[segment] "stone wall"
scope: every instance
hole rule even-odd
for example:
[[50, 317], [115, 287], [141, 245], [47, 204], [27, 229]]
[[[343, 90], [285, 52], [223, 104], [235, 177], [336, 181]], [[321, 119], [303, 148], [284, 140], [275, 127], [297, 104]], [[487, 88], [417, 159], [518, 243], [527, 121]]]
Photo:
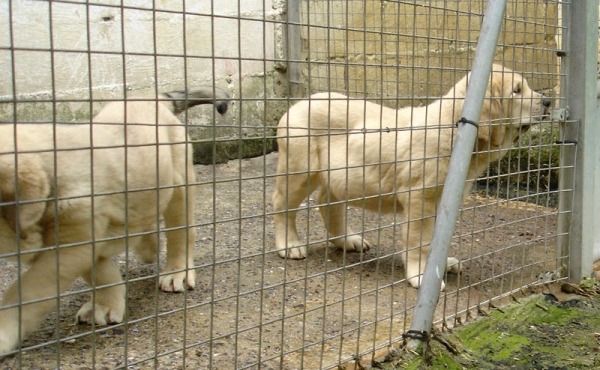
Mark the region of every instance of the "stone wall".
[[[302, 34], [305, 55], [309, 61], [304, 71], [311, 92], [331, 90], [368, 98], [383, 99], [389, 98], [388, 104], [396, 105], [396, 97], [404, 98], [399, 105], [422, 103], [446, 92], [472, 65], [486, 3], [482, 1], [415, 1], [410, 3], [368, 0], [364, 1], [316, 0], [303, 3], [303, 18], [306, 25]], [[557, 17], [556, 3], [509, 0], [496, 54], [495, 60], [524, 74], [534, 89], [550, 89], [557, 83], [554, 74], [556, 68], [555, 40]]]

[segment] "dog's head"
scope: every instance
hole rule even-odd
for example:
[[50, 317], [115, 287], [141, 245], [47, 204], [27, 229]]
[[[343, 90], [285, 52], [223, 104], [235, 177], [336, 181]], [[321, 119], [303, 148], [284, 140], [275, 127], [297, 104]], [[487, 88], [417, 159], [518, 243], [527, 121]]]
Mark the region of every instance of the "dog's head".
[[478, 148], [497, 148], [510, 145], [524, 132], [532, 125], [540, 122], [549, 116], [551, 103], [551, 99], [545, 97], [541, 94], [532, 90], [523, 76], [499, 64], [494, 64], [488, 85], [486, 96], [482, 109], [478, 134]]

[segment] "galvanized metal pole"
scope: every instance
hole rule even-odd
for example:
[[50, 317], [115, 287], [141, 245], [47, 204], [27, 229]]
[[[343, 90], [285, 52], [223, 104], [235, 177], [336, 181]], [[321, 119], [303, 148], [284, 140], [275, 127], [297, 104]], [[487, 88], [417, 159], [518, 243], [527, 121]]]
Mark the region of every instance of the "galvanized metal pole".
[[574, 1], [562, 5], [562, 15], [564, 30], [562, 43], [566, 53], [562, 61], [562, 68], [566, 77], [561, 88], [561, 95], [566, 98], [563, 108], [568, 108], [568, 118], [562, 126], [561, 174], [559, 200], [559, 229], [558, 248], [561, 257], [568, 258], [568, 272], [570, 280], [577, 283], [592, 272], [594, 240], [600, 239], [595, 217], [597, 212], [594, 208], [595, 201], [600, 195], [600, 184], [595, 184], [598, 168], [598, 139], [600, 135], [597, 96], [597, 73], [598, 13], [599, 1]]
[[[446, 268], [448, 252], [459, 210], [462, 204], [464, 188], [477, 134], [477, 127], [469, 123], [460, 123], [451, 158], [448, 172], [436, 218], [435, 228], [425, 269], [410, 330], [407, 334], [409, 339], [408, 348], [414, 350], [421, 344], [421, 339], [425, 340], [432, 326], [433, 318]], [[463, 108], [462, 117], [474, 123], [478, 123], [487, 87], [497, 42], [506, 6], [506, 0], [490, 0], [487, 6], [482, 25], [468, 87]]]

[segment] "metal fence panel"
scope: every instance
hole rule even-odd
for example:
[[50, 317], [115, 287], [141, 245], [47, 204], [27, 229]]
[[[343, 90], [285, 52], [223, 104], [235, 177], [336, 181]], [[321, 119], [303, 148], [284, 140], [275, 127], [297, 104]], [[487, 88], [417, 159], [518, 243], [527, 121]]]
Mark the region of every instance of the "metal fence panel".
[[[40, 325], [0, 362], [5, 368], [143, 368], [333, 369], [361, 356], [366, 361], [399, 342], [410, 326], [418, 291], [411, 286], [404, 266], [408, 225], [430, 222], [422, 196], [436, 187], [424, 187], [419, 165], [428, 162], [435, 178], [450, 156], [441, 150], [453, 142], [431, 141], [426, 152], [414, 138], [453, 131], [455, 120], [439, 120], [429, 128], [418, 127], [418, 118], [470, 71], [487, 1], [329, 1], [321, 0], [188, 2], [122, 1], [43, 1], [13, 0], [0, 2], [0, 67], [4, 72], [0, 86], [0, 129], [12, 132], [0, 139], [0, 246], [1, 262], [0, 296], [6, 298], [9, 287], [18, 293], [17, 304], [2, 300], [0, 311], [27, 313], [29, 294], [48, 282], [55, 285]], [[557, 239], [569, 237], [569, 225], [559, 227], [559, 218], [574, 212], [569, 206], [558, 208], [558, 199], [576, 199], [577, 184], [557, 181], [560, 173], [577, 172], [579, 163], [559, 162], [560, 153], [574, 147], [558, 135], [561, 125], [570, 124], [557, 113], [523, 133], [501, 161], [493, 161], [466, 196], [451, 244], [451, 254], [461, 260], [461, 274], [447, 274], [434, 321], [444, 327], [459, 324], [549, 281], [569, 278], [561, 272], [570, 255], [557, 252]], [[508, 1], [494, 61], [522, 74], [534, 91], [552, 98], [555, 110], [570, 103], [559, 91], [573, 71], [561, 69], [556, 36], [572, 28], [561, 20], [559, 6], [570, 9], [574, 4], [543, 0]], [[286, 167], [300, 163], [304, 152], [333, 142], [318, 159], [336, 167], [277, 171], [283, 148], [275, 146], [277, 124], [289, 108], [319, 91], [345, 94], [332, 99], [313, 98], [312, 103], [366, 106], [360, 98], [380, 105], [370, 128], [351, 130], [326, 126], [322, 131], [280, 135], [280, 143], [305, 140], [294, 148]], [[229, 95], [209, 102], [228, 101], [228, 112], [221, 116], [211, 104], [189, 109], [177, 117], [182, 125], [169, 125], [154, 108], [142, 110], [155, 141], [136, 142], [136, 134], [101, 145], [97, 140], [111, 126], [89, 125], [90, 118], [113, 100], [132, 108], [140, 99], [151, 105], [193, 101], [191, 95], [159, 95], [199, 86], [221, 88]], [[178, 233], [191, 243], [196, 286], [172, 295], [164, 285], [168, 242]], [[110, 291], [124, 291], [126, 309], [121, 324], [77, 324], [77, 310], [91, 299], [101, 302]], [[276, 247], [274, 219], [289, 219], [289, 210], [296, 210], [299, 239], [307, 249], [306, 259], [282, 259]], [[48, 158], [44, 176], [50, 183], [46, 195], [30, 198], [15, 178], [39, 155]], [[350, 253], [329, 242], [339, 232], [325, 229], [322, 217], [331, 225], [336, 212], [347, 213], [341, 227], [351, 226], [354, 234], [335, 243], [367, 239], [372, 247], [363, 253]], [[25, 282], [26, 259], [42, 251], [26, 252], [29, 242], [45, 251], [51, 270], [40, 270], [35, 284]], [[106, 197], [120, 205], [114, 217], [125, 220], [114, 235], [102, 235], [101, 204]], [[182, 223], [162, 220], [160, 202], [182, 193], [181, 209], [193, 208]], [[287, 188], [304, 186], [303, 200], [276, 210], [271, 199], [279, 183]], [[33, 136], [50, 129], [44, 145], [25, 148], [22, 143], [26, 130], [9, 131], [27, 121], [40, 126]], [[195, 162], [175, 183], [161, 183], [168, 152], [176, 152], [176, 168]], [[83, 278], [60, 290], [55, 269], [81, 268], [79, 264], [91, 263]], [[89, 256], [114, 240], [124, 243], [126, 252], [97, 260]], [[309, 192], [310, 181], [338, 181], [344, 193]], [[69, 213], [57, 220], [50, 216], [61, 211], [61, 202], [93, 204], [80, 215]], [[29, 226], [19, 218], [32, 205], [42, 205], [46, 213]], [[114, 261], [123, 281], [103, 281], [102, 265]], [[186, 130], [188, 137], [169, 142], [155, 140], [174, 126]], [[68, 240], [69, 225], [85, 222], [88, 237]], [[122, 153], [109, 176], [97, 172], [111, 154]], [[387, 174], [395, 180], [386, 194], [371, 180]], [[140, 167], [132, 168], [137, 150], [151, 150]], [[333, 121], [328, 110], [323, 119], [303, 122], [313, 128]], [[405, 146], [384, 145], [390, 136], [408, 138]], [[0, 349], [11, 335], [0, 318]], [[405, 216], [399, 197], [413, 201], [412, 215]], [[144, 215], [152, 226], [135, 230], [133, 220]], [[508, 124], [500, 119], [479, 126], [504, 130]], [[123, 129], [140, 123], [129, 119], [108, 124]], [[359, 123], [368, 116], [359, 109], [346, 120]], [[60, 263], [75, 250], [83, 250], [88, 256]], [[85, 134], [64, 134], [64, 126], [86, 128]], [[61, 195], [71, 184], [88, 184], [82, 190]], [[418, 252], [428, 241], [412, 234], [419, 242], [408, 249]], [[27, 239], [33, 230], [43, 230], [43, 241]], [[140, 238], [148, 246], [139, 256], [134, 246]], [[355, 165], [348, 158], [369, 158], [370, 163]], [[413, 178], [399, 174], [409, 161]], [[146, 202], [135, 203], [139, 194], [151, 195]], [[127, 174], [130, 178], [119, 185], [116, 179]], [[63, 141], [78, 143], [76, 147], [61, 146]], [[490, 158], [502, 151], [489, 147]], [[410, 161], [397, 153], [410, 152]], [[483, 104], [495, 104], [489, 96]]]

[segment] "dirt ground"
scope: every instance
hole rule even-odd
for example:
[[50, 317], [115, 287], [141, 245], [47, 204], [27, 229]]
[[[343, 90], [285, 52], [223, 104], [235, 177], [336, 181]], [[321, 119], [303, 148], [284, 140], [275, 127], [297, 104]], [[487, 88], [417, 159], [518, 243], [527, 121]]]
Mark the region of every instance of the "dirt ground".
[[[132, 369], [204, 369], [306, 369], [333, 368], [357, 355], [364, 355], [397, 340], [409, 326], [418, 291], [407, 286], [400, 257], [398, 221], [391, 215], [378, 215], [351, 208], [348, 219], [355, 231], [364, 230], [366, 237], [378, 246], [363, 254], [347, 254], [327, 244], [321, 219], [311, 199], [299, 213], [299, 231], [310, 242], [308, 259], [300, 261], [283, 260], [273, 251], [274, 236], [270, 200], [273, 187], [277, 153], [215, 166], [198, 166], [196, 263], [198, 274], [198, 287], [183, 294], [169, 294], [158, 291], [156, 286], [158, 265], [142, 265], [135, 256], [117, 258], [127, 282], [127, 319], [125, 324], [100, 329], [76, 324], [75, 315], [80, 306], [90, 298], [85, 283], [79, 282], [60, 300], [60, 308], [45, 319], [40, 329], [25, 340], [20, 354], [0, 359], [0, 367], [8, 369], [108, 369], [124, 367]], [[522, 201], [505, 201], [474, 194], [465, 203], [452, 244], [452, 254], [464, 261], [462, 274], [447, 276], [447, 291], [441, 296], [436, 317], [449, 323], [477, 315], [477, 307], [489, 307], [491, 298], [555, 276], [556, 262], [557, 209], [530, 204], [537, 198], [524, 196]], [[2, 291], [15, 279], [16, 265], [0, 260], [0, 287]], [[506, 297], [493, 300], [492, 305], [506, 304]]]

